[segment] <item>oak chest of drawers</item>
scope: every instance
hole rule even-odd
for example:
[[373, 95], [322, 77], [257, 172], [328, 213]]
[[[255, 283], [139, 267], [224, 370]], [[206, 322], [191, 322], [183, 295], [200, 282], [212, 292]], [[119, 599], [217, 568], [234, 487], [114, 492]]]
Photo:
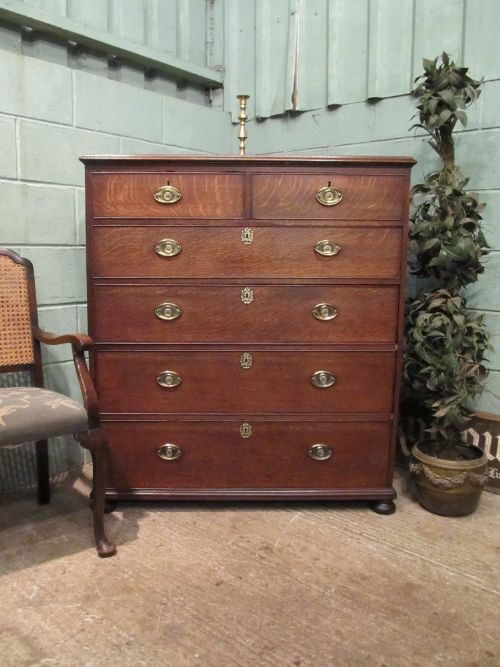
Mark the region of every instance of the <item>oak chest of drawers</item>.
[[110, 452], [108, 499], [367, 499], [378, 512], [394, 511], [392, 481], [401, 354], [406, 235], [410, 158], [311, 158], [161, 156], [84, 156], [86, 170], [89, 330], [96, 343], [93, 365]]

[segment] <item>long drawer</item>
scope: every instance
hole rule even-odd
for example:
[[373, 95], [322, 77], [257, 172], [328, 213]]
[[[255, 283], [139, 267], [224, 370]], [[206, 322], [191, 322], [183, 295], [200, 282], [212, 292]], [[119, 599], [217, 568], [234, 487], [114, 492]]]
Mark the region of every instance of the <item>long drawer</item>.
[[222, 276], [229, 278], [353, 278], [398, 279], [400, 274], [400, 260], [402, 233], [400, 228], [286, 227], [257, 227], [248, 222], [249, 226], [219, 227], [215, 226], [181, 227], [177, 226], [111, 227], [95, 225], [94, 230], [92, 275], [106, 277], [218, 278]]
[[395, 362], [395, 352], [342, 352], [299, 350], [274, 351], [243, 348], [237, 351], [223, 351], [208, 349], [201, 351], [132, 352], [99, 350], [95, 357], [96, 368], [102, 411], [106, 413], [316, 413], [388, 413], [392, 411]]
[[92, 177], [93, 199], [93, 213], [94, 217], [155, 218], [242, 218], [244, 213], [244, 176], [240, 173], [180, 172], [152, 172], [146, 173], [124, 173], [114, 172], [95, 173]]
[[252, 175], [252, 217], [259, 219], [324, 219], [395, 220], [401, 219], [405, 205], [404, 197], [405, 179], [400, 176], [319, 173], [315, 174], [300, 173], [275, 173]]
[[94, 298], [95, 327], [94, 338], [99, 342], [200, 343], [270, 343], [276, 341], [287, 343], [394, 343], [396, 339], [399, 288], [390, 286], [284, 286], [254, 285], [245, 288], [240, 285], [211, 286], [203, 285], [99, 285], [95, 287]]
[[105, 429], [109, 442], [113, 464], [110, 469], [108, 486], [121, 491], [144, 488], [170, 489], [333, 488], [380, 487], [385, 486], [389, 459], [391, 422], [279, 421], [175, 421], [166, 422], [105, 422]]

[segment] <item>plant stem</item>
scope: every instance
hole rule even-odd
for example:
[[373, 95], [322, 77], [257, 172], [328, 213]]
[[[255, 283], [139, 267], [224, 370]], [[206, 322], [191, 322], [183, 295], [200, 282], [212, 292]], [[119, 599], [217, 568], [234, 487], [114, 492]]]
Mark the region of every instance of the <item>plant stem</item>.
[[455, 149], [453, 135], [452, 136], [453, 128], [449, 126], [442, 126], [438, 131], [438, 142], [439, 150], [437, 151], [446, 167], [451, 168], [455, 166]]

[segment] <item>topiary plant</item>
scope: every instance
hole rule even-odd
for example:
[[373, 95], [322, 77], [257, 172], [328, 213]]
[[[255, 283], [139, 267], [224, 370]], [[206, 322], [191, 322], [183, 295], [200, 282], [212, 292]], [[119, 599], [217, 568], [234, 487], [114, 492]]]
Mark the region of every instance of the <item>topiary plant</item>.
[[417, 127], [426, 130], [430, 136], [429, 143], [442, 160], [440, 169], [425, 176], [424, 182], [412, 187], [413, 209], [410, 224], [410, 269], [417, 276], [428, 278], [436, 289], [418, 294], [407, 302], [406, 349], [404, 367], [403, 411], [408, 413], [416, 411], [426, 424], [425, 437], [427, 451], [443, 458], [460, 459], [462, 434], [470, 416], [469, 402], [483, 391], [486, 370], [483, 363], [488, 348], [488, 337], [483, 317], [468, 310], [462, 289], [477, 280], [484, 267], [481, 261], [488, 247], [481, 228], [481, 212], [484, 207], [475, 195], [465, 191], [468, 180], [456, 164], [453, 131], [458, 121], [466, 127], [466, 109], [478, 98], [482, 81], [477, 81], [468, 76], [468, 69], [457, 65], [444, 53], [435, 60], [423, 60], [424, 74], [416, 79], [415, 95], [419, 97]]

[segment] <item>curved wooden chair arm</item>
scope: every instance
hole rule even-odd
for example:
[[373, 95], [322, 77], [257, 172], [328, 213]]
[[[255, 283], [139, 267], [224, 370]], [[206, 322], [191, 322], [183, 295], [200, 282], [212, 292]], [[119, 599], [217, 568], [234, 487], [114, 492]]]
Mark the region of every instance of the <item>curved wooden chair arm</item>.
[[34, 338], [42, 343], [50, 345], [70, 344], [77, 349], [82, 351], [87, 350], [92, 348], [94, 344], [93, 340], [88, 335], [81, 333], [74, 333], [58, 335], [42, 330], [39, 326], [34, 326], [32, 330]]
[[76, 371], [85, 407], [87, 411], [89, 419], [89, 429], [98, 428], [100, 422], [100, 416], [98, 399], [96, 390], [86, 362], [84, 351], [73, 346], [73, 357]]
[[61, 335], [57, 335], [43, 330], [37, 326], [33, 326], [33, 337], [42, 343], [50, 345], [71, 344], [73, 352], [73, 357], [75, 368], [83, 399], [84, 405], [87, 411], [89, 420], [89, 430], [99, 426], [100, 420], [98, 399], [94, 384], [89, 371], [85, 357], [85, 351], [92, 349], [94, 345], [93, 341], [88, 335], [81, 333], [73, 333]]

